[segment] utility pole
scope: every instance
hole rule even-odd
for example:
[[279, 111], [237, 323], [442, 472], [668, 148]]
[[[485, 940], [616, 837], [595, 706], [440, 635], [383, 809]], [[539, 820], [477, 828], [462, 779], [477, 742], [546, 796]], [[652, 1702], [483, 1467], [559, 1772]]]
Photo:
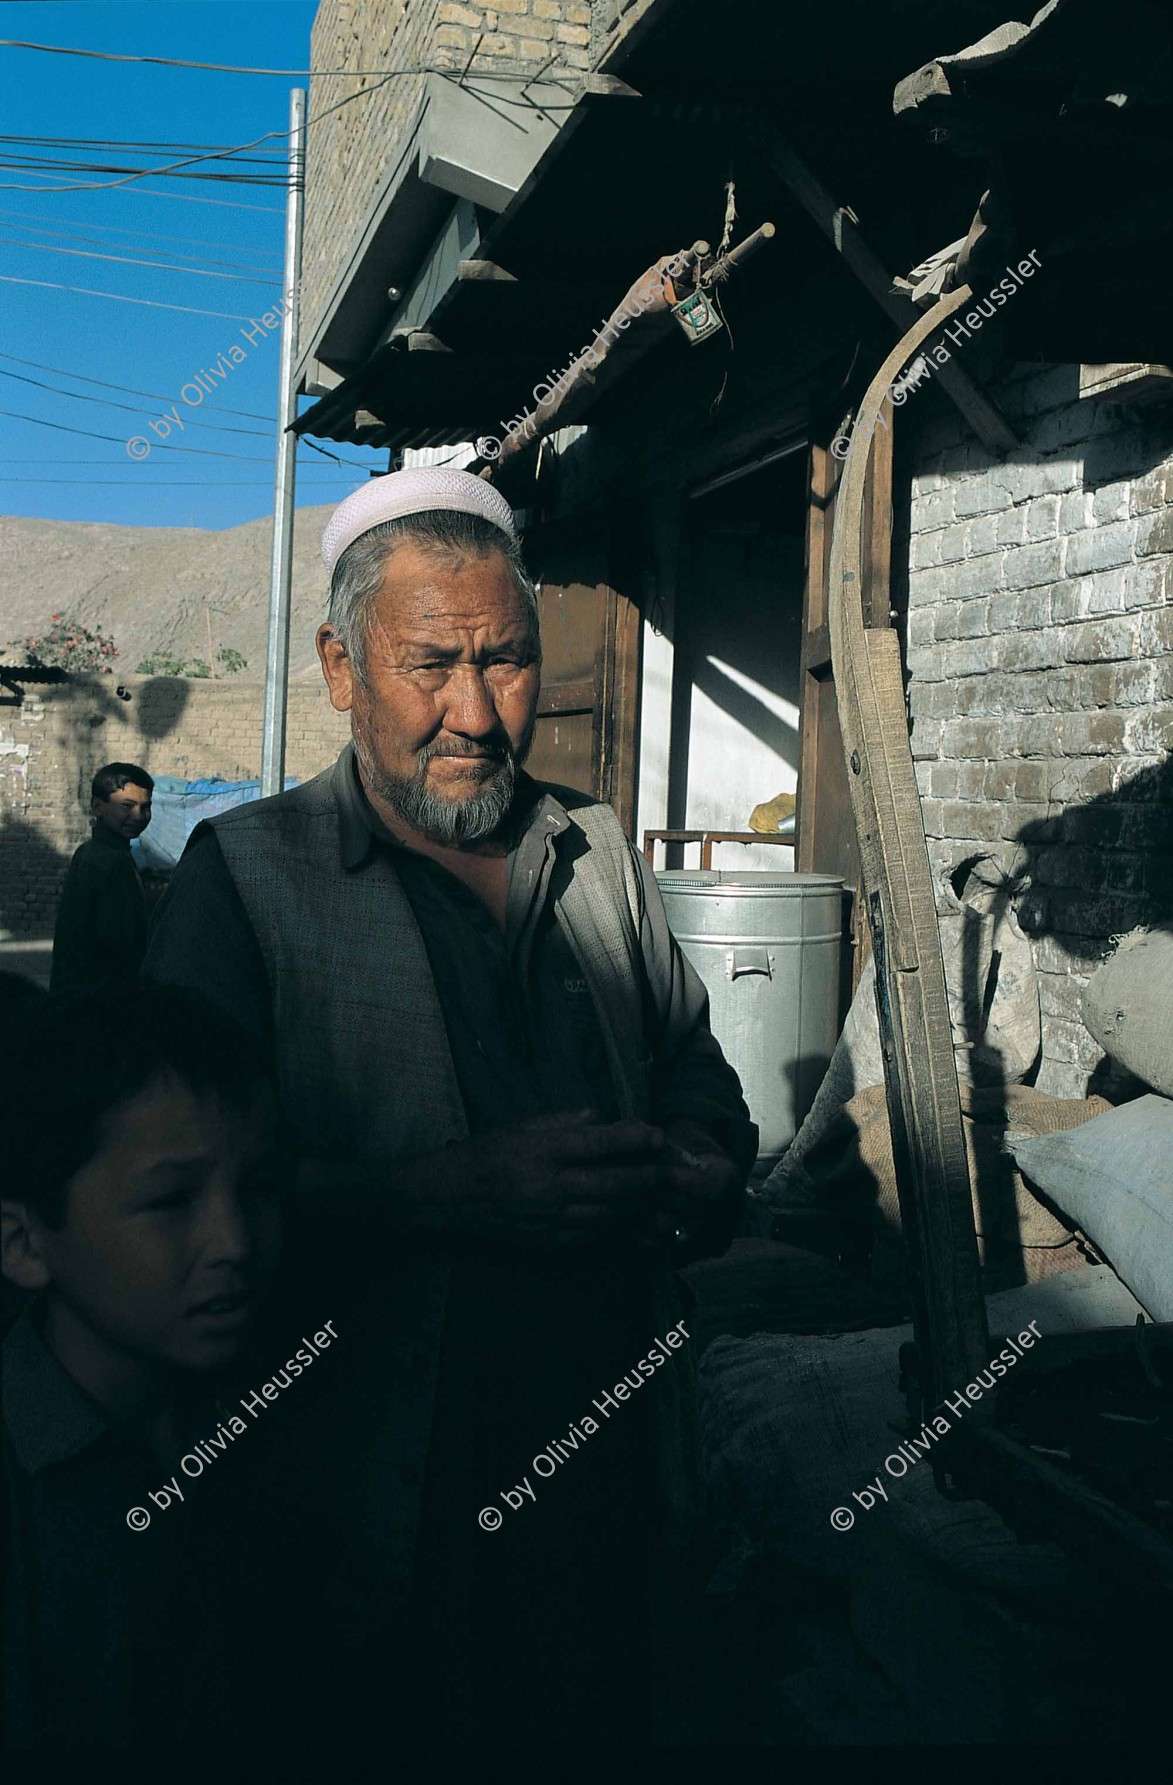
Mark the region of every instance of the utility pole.
[[283, 292], [284, 308], [280, 342], [280, 371], [268, 639], [261, 762], [261, 795], [268, 796], [283, 791], [284, 783], [296, 449], [296, 436], [289, 431], [298, 411], [295, 379], [304, 202], [304, 151], [306, 92], [295, 88], [290, 93], [290, 125]]

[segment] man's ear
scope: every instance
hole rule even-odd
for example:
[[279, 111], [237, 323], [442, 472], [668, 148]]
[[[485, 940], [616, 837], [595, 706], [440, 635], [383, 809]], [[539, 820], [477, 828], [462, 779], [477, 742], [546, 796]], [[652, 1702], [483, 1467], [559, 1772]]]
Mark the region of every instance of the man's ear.
[[50, 1281], [50, 1273], [40, 1254], [27, 1207], [21, 1203], [5, 1199], [0, 1204], [0, 1265], [4, 1277], [22, 1289], [35, 1292], [44, 1289]]
[[353, 665], [345, 647], [335, 634], [333, 628], [327, 623], [319, 627], [316, 637], [316, 647], [332, 706], [339, 712], [350, 711], [354, 696], [354, 676]]

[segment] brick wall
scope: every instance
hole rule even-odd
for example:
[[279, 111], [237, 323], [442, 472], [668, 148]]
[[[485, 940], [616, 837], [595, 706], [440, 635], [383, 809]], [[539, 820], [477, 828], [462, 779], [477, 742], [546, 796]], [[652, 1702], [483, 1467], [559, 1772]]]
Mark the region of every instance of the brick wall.
[[[311, 67], [331, 70], [429, 67], [463, 69], [483, 33], [476, 62], [496, 72], [531, 71], [556, 54], [564, 68], [588, 67], [591, 9], [588, 0], [498, 0], [490, 7], [459, 0], [321, 0], [311, 34]], [[403, 134], [419, 103], [424, 80], [422, 73], [395, 77], [367, 99], [356, 99], [315, 124], [314, 117], [349, 94], [377, 86], [377, 73], [359, 77], [317, 76], [311, 81], [306, 169], [306, 198], [301, 299], [302, 346], [313, 338], [327, 300], [387, 168], [401, 151]]]
[[591, 67], [605, 66], [607, 58], [627, 35], [633, 25], [661, 0], [594, 0], [591, 10]]
[[931, 856], [941, 875], [976, 853], [990, 853], [1020, 887], [1019, 913], [1033, 940], [1046, 1033], [1040, 1088], [1065, 1096], [1080, 1096], [1101, 1056], [1079, 1022], [1079, 992], [1111, 937], [1173, 910], [1173, 613], [1169, 605], [1173, 525], [1173, 414], [1079, 401], [1076, 367], [1023, 371], [996, 394], [1025, 442], [1005, 463], [994, 462], [949, 413], [930, 423], [920, 437], [910, 516], [908, 655], [913, 742]]
[[[0, 708], [0, 935], [43, 935], [51, 933], [63, 875], [72, 852], [88, 835], [89, 784], [96, 769], [111, 759], [136, 762], [154, 776], [252, 778], [259, 774], [263, 690], [260, 685], [163, 678], [125, 678], [121, 685], [132, 693], [130, 703], [118, 699], [112, 680], [97, 677], [27, 693], [23, 706]], [[288, 709], [287, 772], [303, 780], [329, 765], [349, 734], [348, 720], [330, 707], [324, 684], [308, 683], [291, 686]]]

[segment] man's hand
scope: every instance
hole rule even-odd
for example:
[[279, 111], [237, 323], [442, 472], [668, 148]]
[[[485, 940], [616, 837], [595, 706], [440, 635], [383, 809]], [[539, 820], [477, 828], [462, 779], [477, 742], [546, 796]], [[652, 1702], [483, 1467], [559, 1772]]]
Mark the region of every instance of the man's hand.
[[653, 1228], [656, 1210], [675, 1175], [665, 1168], [666, 1147], [663, 1131], [638, 1121], [602, 1123], [587, 1111], [538, 1118], [492, 1131], [410, 1163], [402, 1186], [411, 1199], [414, 1231], [445, 1242], [498, 1243], [512, 1249], [554, 1251], [611, 1243], [637, 1245]]
[[668, 1247], [672, 1263], [679, 1265], [702, 1257], [719, 1255], [728, 1248], [743, 1210], [744, 1173], [701, 1125], [684, 1119], [671, 1119], [665, 1126], [664, 1183], [655, 1220], [656, 1244]]

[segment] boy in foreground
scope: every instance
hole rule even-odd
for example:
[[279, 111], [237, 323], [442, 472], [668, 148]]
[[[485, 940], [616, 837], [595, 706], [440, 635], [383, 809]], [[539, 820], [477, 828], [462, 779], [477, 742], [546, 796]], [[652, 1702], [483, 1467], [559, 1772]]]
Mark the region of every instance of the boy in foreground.
[[[241, 1627], [225, 1596], [241, 1588], [238, 1554], [211, 1509], [232, 1490], [234, 1458], [207, 1445], [237, 1406], [226, 1375], [240, 1361], [277, 1261], [281, 1230], [273, 1100], [254, 1042], [192, 995], [132, 983], [115, 996], [95, 994], [38, 1012], [22, 1031], [22, 1056], [2, 1092], [8, 1153], [1, 1235], [4, 1277], [35, 1296], [4, 1342], [5, 1613], [5, 1693], [9, 1744], [34, 1751], [68, 1745], [117, 1749], [237, 1735], [233, 1706], [248, 1694], [239, 1668]], [[200, 1441], [225, 1472], [220, 1489], [179, 1466]], [[152, 1499], [151, 1492], [174, 1478], [184, 1499]]]

